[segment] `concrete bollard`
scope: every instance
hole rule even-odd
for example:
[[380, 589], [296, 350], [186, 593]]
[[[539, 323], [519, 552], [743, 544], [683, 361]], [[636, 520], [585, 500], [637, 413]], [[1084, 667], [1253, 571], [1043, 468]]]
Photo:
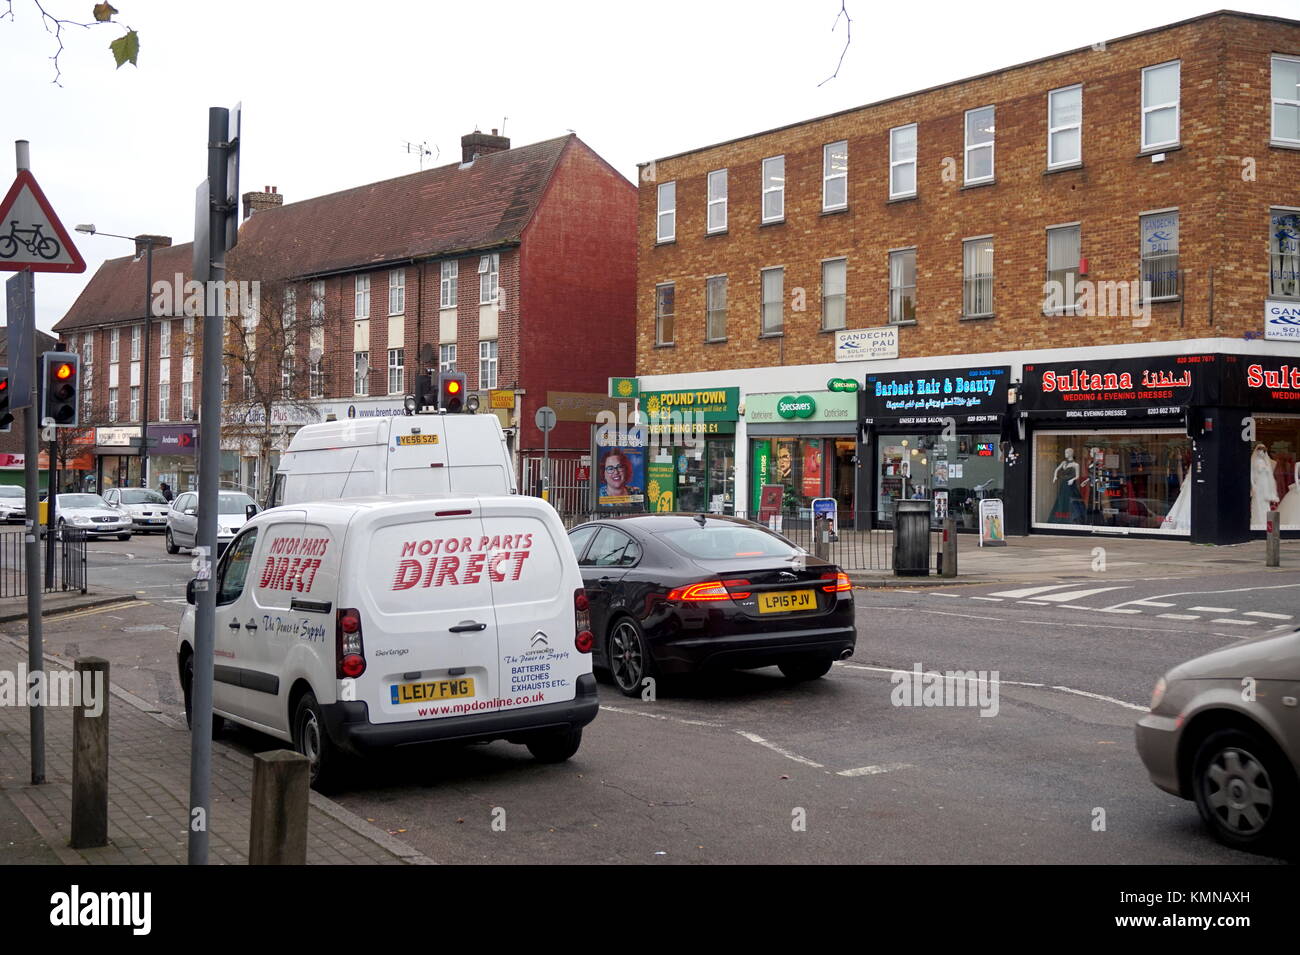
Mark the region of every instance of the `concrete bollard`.
[[1280, 567], [1280, 513], [1276, 510], [1270, 510], [1267, 515], [1266, 536], [1266, 567]]
[[[76, 684], [83, 689], [73, 708], [73, 743], [71, 828], [69, 845], [76, 849], [101, 847], [108, 844], [109, 708], [109, 661], [96, 657], [86, 657], [75, 661]], [[92, 692], [97, 694], [97, 698], [91, 699]]]
[[254, 756], [254, 767], [249, 854], [249, 865], [302, 865], [306, 864], [310, 769], [310, 762], [305, 756], [288, 750], [275, 750]]
[[941, 575], [946, 578], [955, 578], [958, 574], [958, 556], [956, 522], [954, 517], [945, 517], [943, 528], [942, 566]]

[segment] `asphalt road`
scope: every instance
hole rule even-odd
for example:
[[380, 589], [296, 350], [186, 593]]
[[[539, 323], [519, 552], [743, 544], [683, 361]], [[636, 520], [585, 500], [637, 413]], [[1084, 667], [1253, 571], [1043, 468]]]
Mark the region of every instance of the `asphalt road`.
[[[1222, 848], [1204, 831], [1193, 806], [1152, 787], [1133, 749], [1133, 728], [1160, 673], [1188, 657], [1291, 621], [1300, 587], [1300, 572], [1228, 569], [1220, 576], [1168, 579], [1092, 575], [1048, 584], [856, 591], [860, 639], [856, 655], [819, 681], [791, 685], [774, 668], [660, 686], [656, 700], [628, 699], [603, 684], [602, 709], [574, 759], [555, 767], [536, 764], [522, 747], [501, 742], [462, 749], [417, 747], [368, 762], [336, 800], [441, 862], [703, 862], [1262, 863], [1274, 861]], [[46, 648], [61, 655], [100, 654], [112, 660], [114, 681], [170, 713], [181, 713], [173, 650], [190, 558], [165, 555], [160, 537], [91, 543], [94, 585], [136, 592], [139, 602], [47, 619]], [[896, 672], [918, 665], [924, 670], [984, 670], [998, 693], [978, 706], [899, 706]], [[249, 750], [277, 748], [277, 741], [240, 730], [227, 743]]]

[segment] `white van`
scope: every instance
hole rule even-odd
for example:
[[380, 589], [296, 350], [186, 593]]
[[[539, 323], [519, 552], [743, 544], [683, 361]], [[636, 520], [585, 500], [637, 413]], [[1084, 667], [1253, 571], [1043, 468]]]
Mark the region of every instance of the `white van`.
[[[214, 732], [225, 718], [287, 741], [312, 761], [312, 781], [319, 789], [336, 783], [345, 754], [362, 755], [373, 748], [433, 741], [508, 741], [525, 744], [538, 760], [557, 763], [575, 754], [585, 726], [597, 713], [597, 691], [591, 663], [592, 636], [581, 575], [561, 522], [550, 505], [528, 496], [451, 497], [368, 498], [286, 506], [263, 512], [249, 521], [220, 558], [214, 578], [217, 594], [214, 654]], [[184, 614], [178, 640], [178, 662], [188, 718], [192, 707], [194, 608]]]
[[288, 450], [282, 455], [267, 506], [382, 494], [517, 494], [514, 470], [500, 423], [495, 415], [447, 414], [418, 415], [344, 420], [305, 425], [292, 437]]

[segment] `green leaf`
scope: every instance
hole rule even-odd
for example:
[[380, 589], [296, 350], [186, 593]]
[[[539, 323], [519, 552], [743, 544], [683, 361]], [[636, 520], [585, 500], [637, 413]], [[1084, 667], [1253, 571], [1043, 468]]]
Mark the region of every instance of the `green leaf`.
[[138, 65], [137, 60], [139, 49], [139, 39], [136, 31], [132, 30], [110, 43], [110, 47], [118, 68], [128, 61], [133, 65]]
[[107, 2], [102, 2], [94, 5], [93, 10], [93, 16], [96, 22], [106, 22], [110, 20], [112, 16], [120, 12]]

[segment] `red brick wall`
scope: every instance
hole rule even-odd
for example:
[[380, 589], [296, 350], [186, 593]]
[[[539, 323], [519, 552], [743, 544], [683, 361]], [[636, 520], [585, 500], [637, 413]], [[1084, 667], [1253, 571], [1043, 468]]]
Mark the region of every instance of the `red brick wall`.
[[[646, 374], [833, 361], [833, 336], [821, 333], [820, 261], [848, 256], [847, 328], [874, 327], [889, 321], [888, 249], [916, 245], [918, 324], [900, 329], [900, 357], [1244, 334], [1261, 328], [1267, 284], [1267, 217], [1270, 204], [1300, 206], [1300, 151], [1269, 147], [1269, 54], [1300, 53], [1300, 24], [1218, 16], [1092, 49], [654, 163], [654, 181], [642, 181], [638, 206], [637, 371]], [[1180, 209], [1180, 266], [1188, 270], [1182, 302], [1154, 305], [1150, 327], [1134, 328], [1130, 317], [1047, 317], [1042, 314], [1047, 225], [1081, 221], [1082, 250], [1094, 282], [1138, 279], [1140, 211], [1168, 207]], [[1159, 165], [1140, 155], [1141, 69], [1181, 58], [1181, 145]], [[1046, 173], [1047, 93], [1077, 83], [1083, 83], [1083, 167]], [[962, 321], [962, 238], [986, 234], [994, 235], [994, 309], [992, 320]], [[964, 110], [996, 105], [996, 183], [962, 188]], [[888, 130], [915, 121], [918, 127], [918, 199], [888, 203]], [[849, 143], [848, 212], [821, 214], [822, 146], [845, 138]], [[785, 336], [759, 340], [761, 267], [785, 266]], [[761, 159], [786, 155], [785, 224], [760, 227]], [[729, 275], [727, 343], [704, 344], [705, 277]], [[705, 237], [707, 171], [729, 168], [729, 232]], [[654, 286], [663, 280], [676, 282], [676, 346], [655, 347]], [[676, 181], [676, 242], [656, 246], [656, 184]], [[791, 311], [793, 289], [806, 289], [807, 311]], [[1244, 181], [1241, 157], [1253, 157], [1256, 179]], [[949, 156], [956, 180], [942, 177]]]
[[[608, 376], [631, 375], [635, 363], [636, 188], [577, 139], [564, 152], [547, 193], [524, 234], [521, 253], [522, 319], [519, 384], [528, 391], [519, 408], [520, 448], [541, 450], [543, 442], [533, 417], [550, 390], [606, 393]], [[551, 447], [587, 450], [590, 440], [589, 424], [578, 422], [559, 423], [549, 438]], [[508, 383], [504, 368], [501, 380]]]

